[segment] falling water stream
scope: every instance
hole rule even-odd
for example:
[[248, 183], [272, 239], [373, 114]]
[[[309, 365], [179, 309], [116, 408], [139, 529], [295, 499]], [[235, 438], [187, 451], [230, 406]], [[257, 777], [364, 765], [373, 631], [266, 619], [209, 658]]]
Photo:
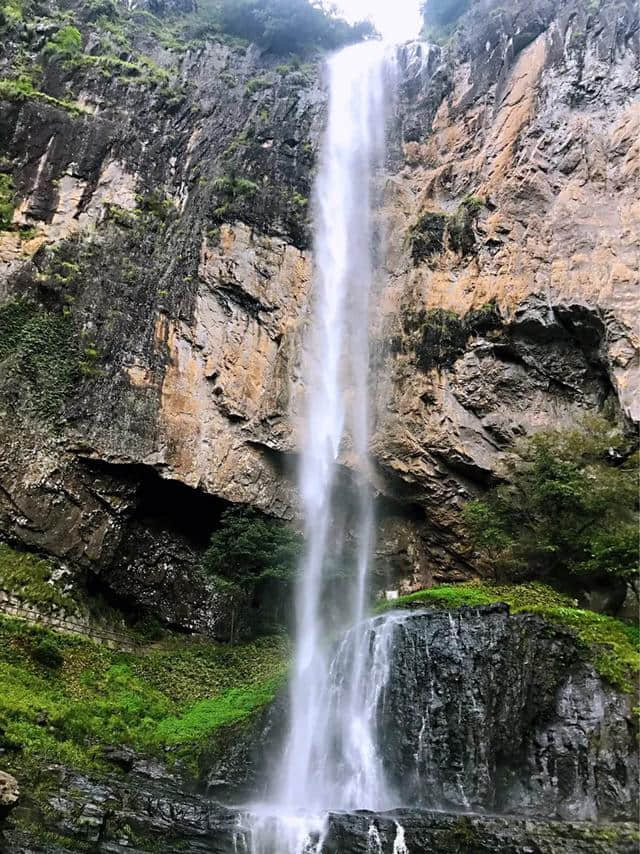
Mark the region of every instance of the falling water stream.
[[[311, 345], [306, 376], [308, 400], [300, 479], [307, 545], [298, 593], [296, 655], [291, 688], [291, 722], [287, 746], [274, 784], [273, 803], [266, 805], [255, 820], [252, 835], [253, 854], [298, 854], [321, 851], [324, 816], [328, 810], [387, 809], [393, 806], [393, 795], [388, 789], [376, 742], [375, 716], [389, 669], [392, 620], [376, 631], [364, 618], [374, 519], [367, 474], [369, 426], [369, 325], [371, 292], [376, 270], [375, 177], [385, 151], [385, 118], [395, 76], [395, 49], [378, 42], [369, 42], [342, 50], [328, 61], [329, 111], [316, 187], [314, 308]], [[357, 475], [354, 525], [356, 548], [354, 576], [346, 593], [349, 629], [332, 653], [330, 641], [335, 628], [323, 598], [331, 556], [336, 555], [337, 463], [345, 455]]]

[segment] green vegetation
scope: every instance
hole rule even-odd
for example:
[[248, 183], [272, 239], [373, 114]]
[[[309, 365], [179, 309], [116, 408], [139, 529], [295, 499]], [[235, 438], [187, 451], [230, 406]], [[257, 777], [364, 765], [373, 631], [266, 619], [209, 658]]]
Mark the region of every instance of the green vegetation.
[[468, 196], [461, 202], [453, 216], [442, 212], [429, 211], [422, 213], [415, 224], [408, 229], [407, 238], [414, 264], [429, 261], [444, 251], [445, 243], [454, 251], [464, 257], [473, 253], [476, 242], [474, 228], [474, 223], [484, 204], [484, 200], [476, 196]]
[[575, 584], [585, 577], [599, 579], [610, 577], [637, 584], [638, 554], [638, 523], [637, 458], [633, 443], [616, 427], [600, 417], [591, 417], [573, 429], [541, 431], [517, 444], [517, 455], [506, 468], [508, 482], [492, 489], [483, 500], [469, 503], [465, 509], [465, 520], [474, 545], [494, 567], [497, 577], [516, 579], [527, 578], [552, 578], [558, 583]]
[[418, 369], [428, 371], [435, 367], [450, 367], [464, 353], [467, 341], [472, 335], [480, 333], [484, 334], [500, 328], [502, 323], [500, 312], [495, 302], [490, 302], [461, 316], [455, 312], [441, 308], [421, 309], [415, 312], [407, 311], [402, 318], [404, 337], [392, 340], [392, 345], [396, 351], [408, 346], [416, 355]]
[[234, 210], [234, 206], [239, 202], [245, 199], [251, 198], [257, 194], [259, 189], [259, 185], [250, 179], [234, 176], [220, 176], [213, 183], [213, 188], [221, 202], [214, 210], [214, 215], [216, 219], [221, 220], [230, 215]]
[[416, 223], [409, 229], [408, 236], [413, 262], [417, 264], [430, 259], [444, 250], [444, 235], [448, 216], [444, 213], [426, 212], [421, 215]]
[[4, 397], [15, 401], [22, 411], [46, 419], [53, 418], [59, 412], [64, 401], [75, 385], [81, 374], [82, 357], [73, 325], [68, 313], [57, 313], [45, 310], [29, 300], [11, 300], [0, 308], [0, 383]]
[[183, 716], [167, 718], [159, 723], [156, 736], [166, 745], [191, 745], [201, 743], [215, 734], [219, 729], [248, 721], [262, 708], [272, 702], [278, 689], [283, 683], [284, 671], [272, 679], [242, 688], [234, 688], [217, 698], [202, 700], [196, 703]]
[[125, 744], [142, 751], [163, 754], [171, 746], [171, 756], [196, 763], [199, 749], [230, 726], [241, 724], [272, 699], [285, 673], [289, 651], [287, 641], [281, 637], [266, 637], [249, 644], [230, 647], [209, 642], [175, 639], [173, 647], [157, 649], [151, 647], [136, 653], [119, 653], [77, 637], [59, 635], [15, 620], [0, 619], [0, 745], [7, 751], [5, 762], [9, 769], [22, 774], [36, 771], [46, 762], [61, 761], [83, 770], [102, 767], [101, 750], [107, 744]]
[[473, 225], [485, 202], [481, 198], [474, 196], [468, 196], [459, 206], [456, 212], [448, 221], [448, 238], [451, 249], [464, 257], [473, 253], [476, 241]]
[[220, 25], [225, 32], [258, 44], [276, 54], [303, 52], [319, 47], [331, 49], [371, 36], [373, 32], [371, 25], [366, 21], [352, 26], [334, 15], [327, 13], [323, 5], [315, 0], [220, 0]]
[[[303, 540], [300, 534], [286, 525], [248, 509], [229, 509], [222, 515], [220, 528], [212, 536], [211, 543], [203, 558], [203, 569], [218, 585], [233, 596], [243, 599], [249, 596], [265, 597], [272, 593], [275, 603], [281, 604], [287, 601], [303, 548]], [[278, 619], [277, 606], [274, 620]]]
[[62, 653], [53, 639], [45, 637], [33, 644], [31, 651], [31, 655], [36, 662], [47, 668], [54, 669], [60, 669], [65, 661]]
[[65, 59], [68, 59], [82, 53], [82, 36], [79, 30], [74, 25], [67, 25], [59, 30], [45, 45], [45, 53], [53, 54]]
[[14, 209], [14, 186], [12, 177], [8, 174], [4, 173], [0, 173], [0, 230], [6, 230], [11, 228]]
[[15, 550], [5, 543], [0, 543], [0, 589], [10, 592], [28, 606], [35, 605], [47, 610], [53, 606], [62, 608], [70, 614], [77, 609], [74, 600], [63, 593], [58, 585], [54, 583], [52, 577], [57, 567], [53, 561], [40, 558], [32, 553]]
[[19, 24], [23, 21], [23, 10], [21, 0], [3, 0], [0, 3], [0, 27], [13, 27]]
[[272, 80], [262, 75], [261, 77], [255, 77], [249, 80], [246, 85], [246, 92], [249, 94], [253, 94], [264, 89], [271, 88], [274, 84]]
[[0, 80], [0, 98], [21, 102], [30, 99], [39, 101], [62, 109], [73, 115], [81, 116], [87, 114], [86, 110], [69, 101], [56, 98], [49, 95], [35, 88], [31, 79], [28, 75], [21, 75], [15, 78]]
[[175, 204], [171, 199], [167, 198], [161, 190], [156, 190], [148, 194], [137, 196], [136, 200], [141, 211], [156, 217], [163, 222], [177, 213]]
[[573, 600], [547, 586], [537, 582], [514, 585], [503, 585], [475, 582], [440, 586], [381, 603], [377, 608], [378, 612], [407, 607], [421, 607], [450, 610], [465, 606], [473, 607], [503, 602], [508, 605], [513, 613], [524, 612], [538, 614], [549, 622], [571, 631], [575, 636], [586, 657], [592, 660], [597, 671], [614, 685], [624, 691], [630, 691], [637, 680], [637, 675], [640, 670], [640, 654], [638, 650], [640, 635], [637, 627], [604, 615], [576, 608]]

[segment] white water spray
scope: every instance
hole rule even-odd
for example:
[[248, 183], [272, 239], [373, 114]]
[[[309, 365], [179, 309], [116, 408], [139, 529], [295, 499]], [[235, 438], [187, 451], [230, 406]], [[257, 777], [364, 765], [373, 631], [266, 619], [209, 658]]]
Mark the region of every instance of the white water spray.
[[[380, 43], [367, 43], [341, 51], [329, 61], [329, 114], [317, 189], [315, 257], [316, 261], [314, 335], [307, 385], [309, 392], [307, 425], [301, 469], [301, 490], [306, 527], [307, 549], [297, 605], [297, 653], [291, 693], [291, 733], [282, 773], [280, 799], [285, 805], [313, 810], [346, 807], [343, 782], [328, 754], [336, 737], [328, 717], [329, 671], [327, 636], [331, 630], [322, 602], [329, 557], [335, 546], [331, 528], [335, 513], [334, 500], [337, 459], [348, 430], [352, 463], [360, 473], [356, 528], [357, 556], [349, 623], [356, 624], [363, 620], [373, 523], [372, 501], [366, 482], [369, 423], [368, 393], [368, 342], [369, 302], [373, 273], [372, 178], [384, 152], [385, 86], [390, 66], [389, 51]], [[361, 679], [362, 655], [351, 656], [351, 705], [355, 705]], [[356, 729], [366, 724], [346, 711], [345, 725]]]
[[[330, 810], [368, 809], [379, 810], [393, 807], [376, 741], [376, 720], [389, 670], [392, 627], [372, 630], [372, 623], [364, 621], [368, 574], [373, 535], [373, 505], [368, 483], [369, 404], [368, 400], [370, 295], [375, 274], [374, 178], [384, 156], [385, 120], [395, 69], [395, 50], [371, 41], [342, 51], [329, 60], [329, 114], [316, 190], [315, 261], [313, 337], [307, 374], [308, 406], [300, 478], [307, 546], [298, 594], [296, 660], [292, 679], [290, 732], [274, 795], [275, 805], [266, 806], [267, 816], [253, 822], [253, 854], [313, 854], [321, 852], [325, 814]], [[332, 560], [343, 558], [335, 521], [341, 508], [336, 505], [338, 460], [348, 461], [357, 478], [355, 506], [355, 574], [344, 595], [349, 629], [332, 657], [329, 649], [335, 624], [324, 599]]]

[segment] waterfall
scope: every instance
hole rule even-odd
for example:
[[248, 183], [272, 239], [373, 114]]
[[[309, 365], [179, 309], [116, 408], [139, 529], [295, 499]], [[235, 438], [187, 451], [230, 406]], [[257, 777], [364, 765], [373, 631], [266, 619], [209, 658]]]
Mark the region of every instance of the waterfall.
[[[300, 483], [307, 545], [298, 589], [296, 655], [291, 687], [291, 720], [288, 741], [275, 783], [274, 802], [253, 828], [253, 854], [321, 852], [323, 816], [329, 809], [384, 809], [391, 805], [376, 744], [375, 718], [388, 671], [390, 632], [374, 632], [364, 618], [374, 521], [372, 499], [368, 485], [369, 403], [368, 399], [370, 298], [376, 267], [374, 212], [374, 176], [384, 157], [386, 111], [395, 67], [395, 51], [378, 42], [369, 42], [345, 49], [328, 60], [329, 108], [321, 161], [316, 183], [314, 307], [311, 345], [306, 373], [307, 415], [303, 438]], [[342, 516], [337, 481], [338, 461], [348, 463], [355, 480], [355, 566], [343, 597], [349, 629], [332, 658], [330, 649], [335, 624], [323, 601], [333, 560], [344, 560], [336, 518]]]
[[[330, 755], [336, 738], [345, 743], [344, 732], [334, 733], [326, 711], [331, 690], [327, 640], [332, 628], [322, 608], [324, 578], [335, 543], [333, 535], [336, 465], [340, 451], [347, 452], [359, 474], [356, 529], [357, 551], [348, 620], [352, 626], [363, 621], [373, 522], [372, 500], [366, 481], [369, 426], [368, 385], [368, 338], [369, 300], [373, 274], [372, 177], [384, 150], [385, 84], [390, 52], [380, 43], [367, 43], [341, 51], [329, 61], [329, 113], [320, 169], [316, 184], [315, 299], [312, 350], [307, 378], [308, 412], [300, 478], [301, 493], [306, 527], [307, 548], [297, 602], [297, 650], [291, 696], [291, 733], [282, 773], [280, 797], [285, 804], [316, 809], [347, 806], [338, 768]], [[359, 709], [362, 654], [351, 656], [350, 693], [344, 724], [353, 730], [344, 747], [355, 753], [370, 736]]]

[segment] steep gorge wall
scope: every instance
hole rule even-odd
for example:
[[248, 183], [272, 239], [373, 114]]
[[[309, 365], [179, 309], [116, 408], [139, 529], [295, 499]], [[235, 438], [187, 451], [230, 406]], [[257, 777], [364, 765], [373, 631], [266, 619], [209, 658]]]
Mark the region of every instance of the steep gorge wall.
[[[40, 88], [50, 99], [1, 95], [0, 144], [16, 190], [14, 229], [0, 232], [2, 314], [0, 516], [3, 534], [96, 575], [116, 596], [153, 609], [169, 623], [224, 633], [225, 604], [197, 581], [192, 567], [227, 502], [249, 504], [285, 520], [295, 517], [295, 467], [302, 396], [301, 342], [308, 320], [311, 275], [309, 201], [325, 103], [318, 62], [294, 68], [251, 48], [221, 42], [175, 52], [144, 29], [135, 31], [135, 49], [162, 69], [161, 83], [47, 59]], [[474, 12], [448, 47], [406, 53], [401, 71], [402, 93], [393, 118], [381, 213], [390, 248], [374, 329], [375, 391], [374, 482], [379, 498], [379, 584], [410, 587], [474, 572], [475, 562], [458, 528], [463, 502], [493, 479], [514, 438], [538, 426], [570, 422], [608, 401], [632, 415], [638, 342], [634, 326], [638, 265], [638, 20], [634, 3], [537, 2]], [[5, 65], [40, 51], [51, 28], [44, 22], [9, 39]], [[101, 47], [90, 34], [86, 49], [99, 56]], [[349, 449], [343, 457], [348, 490]]]

